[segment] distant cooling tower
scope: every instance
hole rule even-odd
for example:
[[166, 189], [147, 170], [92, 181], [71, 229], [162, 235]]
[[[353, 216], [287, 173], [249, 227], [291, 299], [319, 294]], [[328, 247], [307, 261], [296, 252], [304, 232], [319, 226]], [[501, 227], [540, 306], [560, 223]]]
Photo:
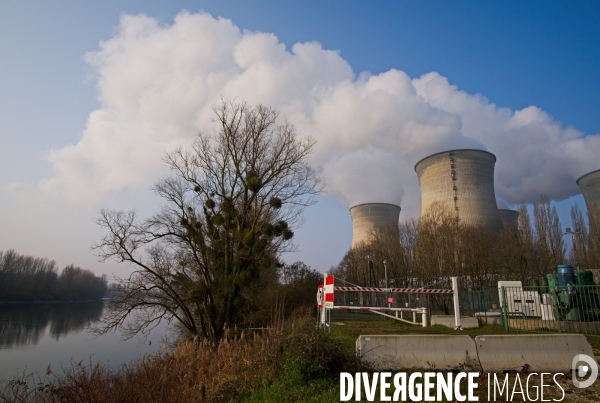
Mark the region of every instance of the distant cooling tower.
[[498, 210], [500, 217], [500, 219], [505, 229], [510, 228], [517, 228], [518, 226], [519, 212], [515, 210], [505, 209], [500, 209]]
[[420, 184], [422, 204], [422, 215], [426, 214], [436, 202], [453, 213], [459, 221], [466, 225], [486, 228], [493, 231], [501, 229], [502, 225], [496, 202], [494, 187], [494, 166], [497, 158], [492, 154], [486, 151], [470, 149], [461, 149], [442, 152], [427, 157], [417, 163], [415, 168]]
[[350, 212], [352, 220], [353, 232], [352, 248], [363, 242], [368, 243], [373, 240], [373, 233], [378, 227], [390, 225], [398, 226], [399, 216], [401, 208], [396, 205], [384, 203], [369, 203], [354, 206], [350, 208]]
[[[596, 170], [589, 173], [579, 178], [576, 182], [582, 191], [588, 212], [591, 218], [593, 213], [593, 212], [600, 209], [600, 170]], [[600, 228], [594, 228], [595, 232], [596, 231], [600, 230]], [[591, 222], [594, 220], [590, 220]]]

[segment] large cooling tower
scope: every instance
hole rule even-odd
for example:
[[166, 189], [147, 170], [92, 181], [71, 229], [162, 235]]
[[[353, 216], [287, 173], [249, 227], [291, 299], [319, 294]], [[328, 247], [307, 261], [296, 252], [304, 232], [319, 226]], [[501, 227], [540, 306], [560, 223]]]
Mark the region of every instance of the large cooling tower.
[[363, 242], [368, 243], [373, 240], [373, 234], [377, 227], [392, 225], [397, 226], [399, 221], [400, 207], [396, 205], [384, 203], [368, 203], [354, 206], [350, 208], [350, 212], [352, 220], [353, 232], [352, 248]]
[[496, 202], [494, 187], [494, 166], [497, 158], [492, 154], [486, 151], [470, 149], [461, 149], [442, 152], [424, 158], [415, 165], [415, 170], [418, 176], [421, 191], [422, 207], [422, 215], [426, 214], [435, 203], [452, 212], [460, 222], [466, 225], [486, 228], [493, 231], [501, 229], [502, 225]]
[[[600, 209], [600, 170], [596, 170], [589, 173], [579, 178], [576, 182], [580, 188], [584, 197], [589, 216], [592, 217], [595, 211], [599, 211], [597, 210]], [[600, 228], [594, 228], [595, 232], [596, 231], [600, 230]], [[589, 220], [592, 222], [597, 220]]]
[[505, 229], [512, 228], [518, 228], [519, 212], [515, 210], [505, 209], [498, 209], [500, 219]]

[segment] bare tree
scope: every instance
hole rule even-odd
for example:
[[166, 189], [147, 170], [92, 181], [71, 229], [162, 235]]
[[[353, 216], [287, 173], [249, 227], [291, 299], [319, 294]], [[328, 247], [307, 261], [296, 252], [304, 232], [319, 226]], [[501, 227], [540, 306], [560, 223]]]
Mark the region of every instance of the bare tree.
[[589, 239], [589, 234], [587, 226], [584, 220], [583, 213], [579, 208], [577, 204], [574, 204], [571, 208], [570, 214], [571, 218], [573, 235], [572, 238], [572, 247], [569, 255], [569, 259], [572, 264], [582, 269], [588, 269]]
[[240, 322], [248, 311], [255, 309], [260, 291], [256, 286], [264, 276], [276, 276], [276, 266], [281, 253], [292, 248], [293, 230], [301, 224], [301, 211], [315, 201], [312, 196], [320, 192], [320, 185], [307, 160], [314, 144], [310, 138], [300, 139], [294, 126], [287, 122], [277, 125], [278, 113], [273, 109], [260, 105], [254, 107], [242, 102], [226, 100], [214, 111], [219, 130], [214, 136], [201, 132], [190, 150], [179, 148], [165, 156], [165, 161], [175, 175], [157, 182], [154, 189], [165, 202], [160, 212], [146, 220], [139, 220], [134, 212], [102, 211], [97, 223], [107, 230], [107, 234], [94, 248], [101, 258], [131, 263], [136, 271], [121, 283], [126, 292], [109, 305], [109, 313], [102, 331], [125, 326], [125, 318], [135, 312], [135, 320], [124, 328], [130, 335], [144, 330], [163, 320], [175, 320], [191, 333], [217, 342], [222, 336], [225, 328]]
[[461, 235], [463, 228], [462, 224], [456, 220], [455, 215], [441, 204], [435, 202], [423, 216], [420, 223], [417, 245], [416, 264], [423, 282], [422, 286], [433, 283], [444, 277], [460, 276], [462, 266], [460, 253]]
[[541, 196], [540, 203], [534, 203], [534, 223], [536, 234], [537, 249], [541, 252], [542, 266], [540, 271], [544, 272], [554, 271], [558, 265], [565, 262], [566, 248], [560, 223], [556, 209], [556, 207], [551, 205], [549, 198], [546, 196]]
[[569, 257], [570, 262], [582, 270], [592, 270], [597, 282], [600, 277], [600, 262], [597, 245], [597, 238], [595, 240], [594, 221], [597, 210], [593, 205], [591, 211], [587, 211], [590, 224], [589, 228], [582, 212], [576, 203], [571, 209], [571, 219], [574, 233], [572, 237], [573, 242], [573, 246], [570, 252]]
[[589, 248], [593, 255], [594, 260], [596, 268], [600, 269], [600, 206], [596, 203], [590, 203], [587, 214], [589, 223]]
[[492, 232], [484, 228], [480, 228], [464, 227], [461, 232], [461, 238], [460, 253], [462, 266], [461, 271], [463, 278], [461, 286], [465, 286], [471, 289], [482, 289], [494, 286], [494, 281], [497, 281], [496, 276], [501, 267], [496, 259], [502, 243], [500, 242], [502, 234]]

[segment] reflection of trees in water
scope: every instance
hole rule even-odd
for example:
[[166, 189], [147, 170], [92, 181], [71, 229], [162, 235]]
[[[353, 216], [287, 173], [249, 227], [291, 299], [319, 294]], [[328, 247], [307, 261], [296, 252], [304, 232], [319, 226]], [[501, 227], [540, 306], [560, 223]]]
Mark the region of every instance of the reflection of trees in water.
[[17, 305], [4, 305], [0, 306], [0, 348], [10, 348], [15, 346], [37, 344], [40, 338], [43, 334], [48, 323], [50, 315], [50, 311], [47, 306], [43, 306], [40, 304], [19, 304]]
[[78, 331], [91, 324], [98, 321], [102, 314], [104, 303], [101, 301], [95, 301], [91, 302], [70, 304], [52, 304], [53, 308], [51, 316], [50, 327], [50, 333], [56, 340], [72, 331]]
[[50, 335], [57, 340], [68, 333], [81, 330], [86, 326], [100, 320], [104, 306], [102, 301], [95, 301], [82, 303], [28, 304], [0, 305], [0, 349], [37, 344], [44, 334], [48, 324]]

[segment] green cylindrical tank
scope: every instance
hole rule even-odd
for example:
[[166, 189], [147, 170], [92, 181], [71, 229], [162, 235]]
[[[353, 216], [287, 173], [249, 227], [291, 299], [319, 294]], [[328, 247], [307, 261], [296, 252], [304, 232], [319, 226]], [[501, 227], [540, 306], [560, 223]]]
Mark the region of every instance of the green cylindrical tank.
[[579, 271], [577, 274], [577, 284], [581, 286], [590, 285], [595, 285], [594, 281], [593, 274], [592, 272], [588, 270], [583, 270], [585, 271]]
[[551, 292], [552, 291], [558, 286], [558, 278], [557, 274], [547, 274], [546, 279], [547, 277], [548, 287]]

